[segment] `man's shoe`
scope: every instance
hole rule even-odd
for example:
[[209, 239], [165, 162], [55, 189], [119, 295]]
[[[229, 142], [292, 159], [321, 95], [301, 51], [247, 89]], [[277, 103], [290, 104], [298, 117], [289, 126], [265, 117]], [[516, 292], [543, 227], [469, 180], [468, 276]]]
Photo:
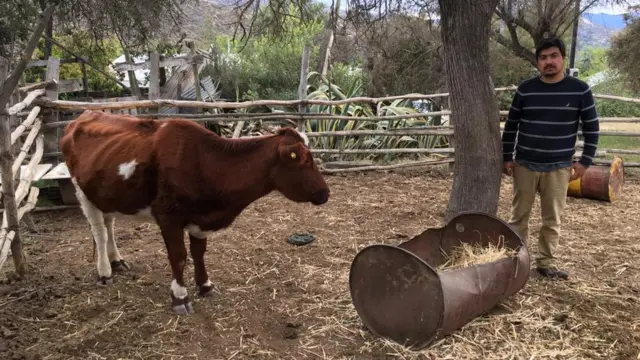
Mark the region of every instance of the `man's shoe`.
[[558, 269], [554, 267], [549, 267], [541, 268], [540, 267], [536, 268], [536, 270], [541, 276], [549, 278], [559, 278], [564, 280], [568, 279], [568, 272], [563, 270]]

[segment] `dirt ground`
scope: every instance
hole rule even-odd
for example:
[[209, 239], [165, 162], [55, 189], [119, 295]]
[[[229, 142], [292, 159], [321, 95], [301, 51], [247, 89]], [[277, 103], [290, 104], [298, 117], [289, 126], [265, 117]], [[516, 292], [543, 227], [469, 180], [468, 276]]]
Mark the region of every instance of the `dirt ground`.
[[[640, 359], [640, 242], [638, 220], [640, 179], [627, 179], [621, 199], [613, 204], [585, 199], [569, 198], [558, 255], [560, 265], [570, 271], [570, 281], [551, 281], [532, 276], [523, 290], [501, 305], [501, 311], [475, 319], [461, 329], [419, 353], [405, 350], [393, 343], [375, 337], [363, 327], [351, 303], [348, 282], [350, 264], [357, 251], [372, 243], [398, 244], [430, 227], [439, 226], [447, 204], [451, 180], [443, 170], [414, 170], [326, 176], [333, 195], [324, 207], [294, 204], [275, 194], [258, 201], [243, 213], [231, 227], [210, 239], [206, 260], [211, 280], [216, 284], [218, 293], [214, 298], [198, 298], [194, 293], [191, 262], [186, 272], [195, 314], [177, 317], [169, 309], [170, 270], [163, 243], [156, 226], [116, 221], [116, 234], [121, 252], [133, 267], [128, 273], [117, 275], [111, 287], [95, 288], [96, 267], [91, 261], [92, 246], [89, 228], [79, 210], [34, 213], [36, 232], [25, 235], [25, 248], [31, 268], [27, 279], [13, 282], [11, 259], [0, 274], [0, 359], [371, 359], [402, 358], [441, 359]], [[294, 232], [313, 232], [317, 238], [311, 244], [298, 247], [288, 244], [285, 239]], [[504, 178], [499, 216], [508, 219], [511, 181]], [[540, 223], [539, 204], [537, 200], [530, 226], [536, 232]], [[535, 257], [536, 237], [529, 238], [531, 257]]]

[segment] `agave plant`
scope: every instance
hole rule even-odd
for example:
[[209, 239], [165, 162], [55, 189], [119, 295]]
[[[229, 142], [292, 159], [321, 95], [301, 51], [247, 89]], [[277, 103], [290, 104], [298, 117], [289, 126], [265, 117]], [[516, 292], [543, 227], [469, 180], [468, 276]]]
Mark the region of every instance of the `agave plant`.
[[[413, 101], [400, 99], [391, 102], [379, 103], [374, 107], [367, 104], [359, 104], [351, 103], [331, 106], [325, 105], [313, 105], [309, 107], [309, 112], [322, 114], [353, 117], [353, 119], [316, 119], [310, 118], [305, 121], [306, 132], [324, 132], [366, 130], [385, 130], [409, 128], [418, 128], [432, 126], [439, 118], [424, 116], [413, 105]], [[313, 147], [323, 149], [379, 149], [419, 147], [426, 148], [447, 145], [446, 137], [432, 135], [395, 136], [375, 135], [362, 135], [355, 134], [351, 135], [312, 137]], [[362, 84], [359, 78], [354, 79], [345, 92], [338, 85], [333, 84], [316, 72], [310, 72], [309, 79], [316, 76], [321, 78], [318, 86], [307, 85], [307, 99], [320, 100], [341, 100], [355, 97], [359, 95], [362, 88]], [[360, 159], [388, 161], [407, 156], [415, 158], [417, 154], [345, 154], [329, 156], [323, 154], [319, 156], [324, 160], [334, 159], [351, 160]], [[379, 116], [401, 115], [416, 114], [416, 117], [394, 120], [371, 121], [367, 118]], [[292, 112], [298, 109], [287, 109]]]

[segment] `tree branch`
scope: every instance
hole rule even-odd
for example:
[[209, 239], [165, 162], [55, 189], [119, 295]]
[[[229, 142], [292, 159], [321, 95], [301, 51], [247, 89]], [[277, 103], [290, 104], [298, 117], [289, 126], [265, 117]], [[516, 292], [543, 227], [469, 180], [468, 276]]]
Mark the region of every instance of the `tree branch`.
[[512, 40], [507, 39], [505, 36], [498, 32], [495, 32], [490, 35], [494, 40], [506, 48], [511, 51], [517, 56], [529, 62], [534, 66], [536, 66], [536, 62], [535, 53], [520, 44], [516, 36], [515, 43], [513, 41], [513, 33], [512, 36]]
[[18, 63], [4, 83], [0, 91], [0, 111], [4, 111], [5, 107], [8, 102], [24, 71], [38, 43], [43, 31], [52, 15], [56, 4], [50, 4], [47, 8], [40, 16], [40, 20], [34, 30], [23, 52]]

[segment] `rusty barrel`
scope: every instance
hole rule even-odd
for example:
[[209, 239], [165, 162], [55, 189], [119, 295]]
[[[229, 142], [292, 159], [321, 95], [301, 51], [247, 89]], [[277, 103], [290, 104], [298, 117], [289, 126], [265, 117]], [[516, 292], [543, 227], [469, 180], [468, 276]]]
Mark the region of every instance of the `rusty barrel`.
[[585, 198], [610, 202], [614, 201], [619, 197], [624, 181], [624, 168], [623, 161], [619, 156], [615, 156], [610, 166], [593, 165], [589, 167], [582, 177], [582, 178], [571, 181], [568, 186], [567, 195], [572, 197], [581, 198]]
[[[364, 325], [374, 334], [390, 339], [413, 350], [423, 349], [437, 339], [450, 334], [475, 318], [491, 310], [496, 304], [521, 290], [528, 280], [530, 271], [530, 257], [525, 242], [507, 223], [492, 215], [476, 212], [465, 212], [458, 215], [442, 228], [430, 228], [413, 238], [397, 246], [381, 244], [368, 246], [357, 253], [351, 265], [349, 283], [353, 304]], [[463, 243], [474, 245], [505, 245], [516, 251], [517, 256], [439, 273], [435, 269], [446, 260], [445, 256]]]

